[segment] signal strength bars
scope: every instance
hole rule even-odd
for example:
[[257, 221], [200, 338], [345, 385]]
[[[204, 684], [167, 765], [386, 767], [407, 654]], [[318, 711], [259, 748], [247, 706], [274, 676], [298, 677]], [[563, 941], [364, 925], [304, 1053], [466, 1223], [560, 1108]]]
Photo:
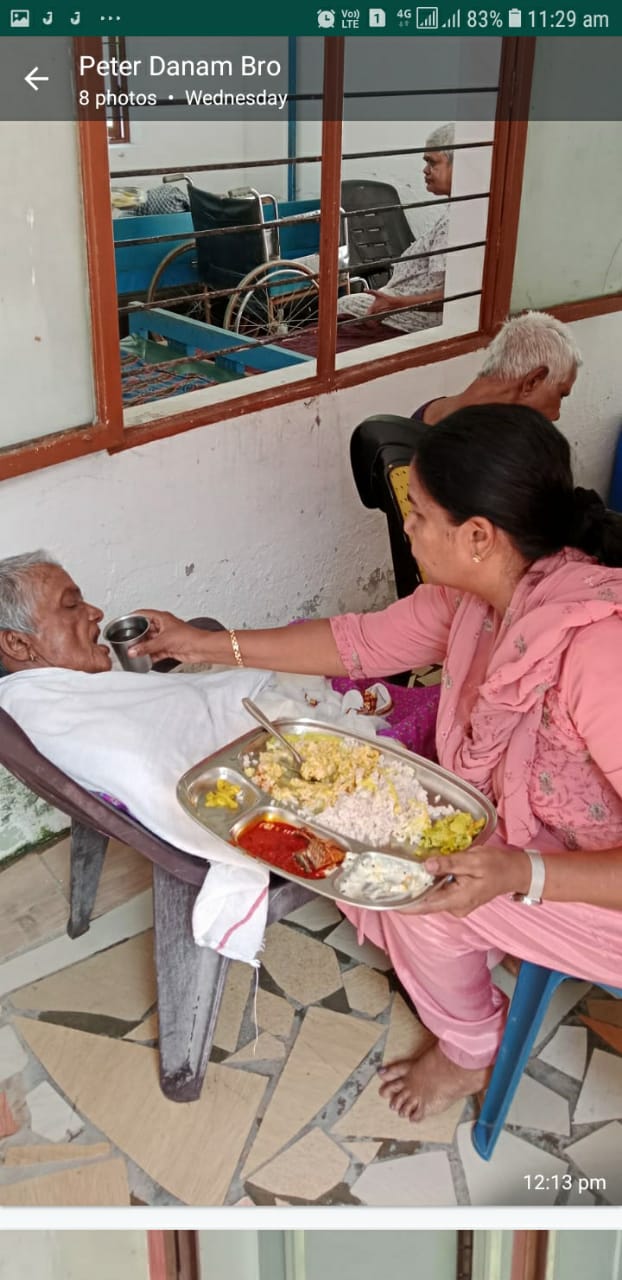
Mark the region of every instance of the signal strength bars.
[[461, 24], [461, 13], [459, 9], [447, 20], [440, 25], [444, 29], [450, 28], [453, 29], [459, 29]]

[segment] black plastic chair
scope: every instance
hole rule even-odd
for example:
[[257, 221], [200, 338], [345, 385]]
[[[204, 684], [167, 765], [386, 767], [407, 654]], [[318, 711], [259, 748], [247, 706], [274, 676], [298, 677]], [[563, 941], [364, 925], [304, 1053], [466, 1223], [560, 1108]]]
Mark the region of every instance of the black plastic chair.
[[[367, 281], [369, 289], [378, 289], [387, 284], [391, 273], [391, 267], [366, 270], [366, 264], [385, 258], [397, 258], [413, 243], [414, 236], [407, 218], [402, 208], [397, 190], [391, 184], [375, 181], [343, 180], [341, 190], [341, 203], [347, 219], [350, 265]], [[393, 206], [382, 211], [381, 206]]]
[[422, 581], [421, 573], [413, 556], [403, 526], [408, 510], [406, 493], [409, 467], [417, 439], [429, 428], [421, 421], [394, 415], [375, 415], [364, 420], [353, 432], [350, 445], [351, 466], [358, 493], [364, 506], [380, 510], [386, 515], [397, 594], [401, 598], [409, 595]]
[[[209, 949], [195, 945], [192, 932], [193, 905], [210, 866], [206, 861], [182, 851], [153, 834], [138, 821], [84, 789], [42, 755], [11, 716], [0, 709], [0, 763], [39, 796], [71, 817], [71, 863], [69, 935], [72, 939], [88, 931], [109, 838], [117, 838], [149, 859], [153, 865], [154, 917], [154, 945], [159, 1023], [160, 1082], [163, 1093], [174, 1102], [194, 1101], [200, 1096], [230, 960]], [[278, 920], [314, 896], [302, 886], [274, 877], [270, 881], [268, 922]], [[222, 630], [221, 624], [211, 619], [194, 619], [192, 624], [207, 630]], [[167, 661], [155, 669], [168, 670], [173, 664]]]

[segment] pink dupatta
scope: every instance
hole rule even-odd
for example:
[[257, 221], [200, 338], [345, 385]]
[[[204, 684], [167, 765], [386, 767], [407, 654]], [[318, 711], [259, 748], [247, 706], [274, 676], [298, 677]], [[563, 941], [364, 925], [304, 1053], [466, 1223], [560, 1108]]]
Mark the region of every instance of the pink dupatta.
[[[530, 807], [528, 792], [538, 731], [546, 692], [558, 684], [564, 655], [578, 629], [616, 614], [622, 617], [622, 569], [605, 568], [579, 550], [569, 548], [534, 563], [518, 584], [495, 639], [491, 633], [492, 608], [471, 594], [460, 599], [450, 634], [437, 727], [437, 742], [440, 762], [495, 800], [509, 843], [522, 846], [535, 836], [541, 826]], [[465, 724], [464, 704], [467, 700], [467, 685], [478, 648], [488, 642], [490, 648], [485, 674]]]

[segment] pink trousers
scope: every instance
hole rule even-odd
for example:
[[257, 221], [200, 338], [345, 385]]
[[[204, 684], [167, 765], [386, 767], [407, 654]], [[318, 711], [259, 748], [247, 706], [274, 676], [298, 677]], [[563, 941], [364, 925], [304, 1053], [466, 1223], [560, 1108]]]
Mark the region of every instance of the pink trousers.
[[490, 1065], [496, 1057], [505, 1024], [507, 1000], [492, 981], [487, 961], [489, 951], [495, 950], [604, 985], [622, 987], [622, 913], [581, 904], [552, 903], [530, 906], [514, 902], [508, 897], [499, 897], [461, 919], [446, 913], [423, 915], [368, 911], [340, 903], [340, 908], [357, 929], [360, 942], [364, 937], [388, 953], [396, 973], [415, 1006], [422, 1021], [437, 1037], [445, 1056], [460, 1065], [475, 1069]]

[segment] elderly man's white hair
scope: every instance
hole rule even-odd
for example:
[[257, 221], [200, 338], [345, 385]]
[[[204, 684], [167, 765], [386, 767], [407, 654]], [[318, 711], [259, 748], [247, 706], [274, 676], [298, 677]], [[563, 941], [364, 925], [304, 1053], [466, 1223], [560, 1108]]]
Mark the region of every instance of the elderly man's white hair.
[[0, 561], [0, 631], [11, 630], [32, 634], [36, 631], [35, 615], [36, 595], [33, 582], [32, 571], [43, 565], [58, 565], [57, 561], [44, 550], [31, 552], [6, 558]]
[[547, 313], [531, 311], [506, 321], [487, 349], [484, 362], [478, 376], [495, 375], [503, 379], [512, 380], [524, 377], [543, 365], [548, 368], [547, 382], [561, 383], [571, 376], [582, 363], [580, 351], [568, 327]]
[[426, 140], [426, 149], [432, 151], [436, 151], [444, 153], [449, 160], [453, 162], [453, 147], [455, 139], [455, 127], [453, 123], [446, 123], [439, 126], [430, 133]]

